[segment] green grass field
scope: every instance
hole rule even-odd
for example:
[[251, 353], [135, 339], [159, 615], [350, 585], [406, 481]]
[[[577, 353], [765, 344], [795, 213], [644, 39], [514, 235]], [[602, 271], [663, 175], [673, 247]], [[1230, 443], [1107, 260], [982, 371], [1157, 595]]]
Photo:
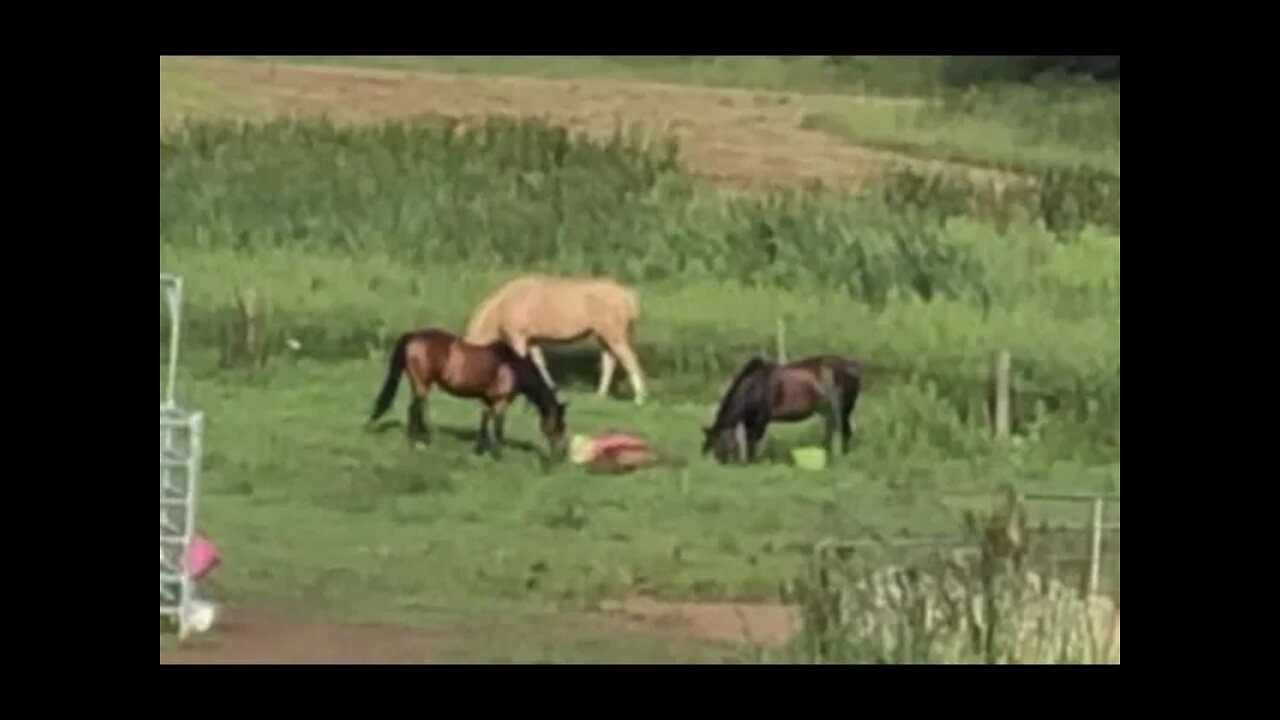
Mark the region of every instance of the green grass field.
[[[771, 434], [775, 461], [756, 468], [722, 468], [698, 457], [699, 429], [711, 414], [707, 405], [669, 401], [634, 409], [628, 402], [578, 393], [569, 395], [571, 428], [582, 433], [623, 427], [643, 433], [663, 452], [685, 464], [622, 476], [600, 476], [570, 465], [546, 470], [537, 452], [543, 447], [533, 411], [522, 403], [513, 410], [507, 434], [512, 445], [500, 461], [472, 454], [477, 406], [441, 395], [431, 401], [432, 445], [426, 450], [412, 449], [403, 434], [405, 389], [388, 417], [400, 422], [373, 432], [363, 424], [385, 367], [381, 360], [343, 363], [283, 362], [252, 377], [242, 372], [211, 372], [183, 379], [182, 404], [203, 410], [208, 418], [202, 526], [222, 545], [228, 560], [212, 584], [214, 596], [256, 606], [295, 608], [323, 617], [420, 625], [458, 616], [537, 617], [537, 613], [587, 610], [603, 599], [642, 594], [673, 600], [770, 600], [794, 577], [811, 544], [822, 537], [946, 533], [960, 528], [955, 503], [940, 502], [939, 495], [990, 489], [995, 480], [1028, 470], [994, 458], [984, 463], [867, 460], [864, 445], [827, 472], [799, 473], [784, 463], [786, 447], [815, 439], [817, 423], [778, 428]], [[1026, 473], [1023, 489], [1119, 491], [1119, 467], [1087, 467], [1052, 462]], [[1080, 520], [1078, 508], [1053, 508], [1051, 520]], [[861, 422], [874, 427], [874, 410]]]
[[[992, 219], [935, 192], [896, 201], [831, 193], [728, 194], [691, 177], [670, 149], [574, 136], [535, 122], [494, 121], [467, 131], [437, 117], [408, 123], [347, 128], [296, 119], [249, 127], [198, 123], [161, 132], [161, 269], [183, 276], [187, 289], [179, 402], [207, 414], [203, 526], [227, 557], [208, 585], [218, 601], [333, 621], [460, 628], [450, 659], [489, 661], [720, 661], [757, 655], [676, 634], [614, 634], [569, 623], [604, 600], [643, 595], [670, 600], [777, 601], [799, 572], [811, 544], [822, 537], [936, 535], [960, 530], [959, 511], [1007, 480], [1024, 489], [1119, 492], [1119, 232], [1089, 225], [1076, 232], [1049, 230], [1036, 207]], [[396, 333], [427, 324], [459, 329], [482, 296], [504, 280], [529, 270], [617, 275], [640, 291], [644, 308], [635, 343], [651, 384], [651, 403], [635, 408], [621, 368], [615, 399], [592, 396], [599, 359], [591, 346], [549, 352], [553, 373], [568, 391], [572, 433], [625, 429], [643, 433], [675, 464], [624, 476], [596, 476], [574, 466], [544, 467], [533, 409], [517, 404], [508, 423], [509, 450], [500, 462], [471, 453], [479, 406], [437, 393], [431, 404], [433, 444], [413, 450], [404, 437], [405, 386], [389, 416], [398, 422], [375, 433], [364, 426]], [[785, 323], [788, 354], [834, 351], [862, 356], [875, 366], [856, 414], [858, 440], [853, 452], [828, 471], [808, 473], [789, 467], [788, 449], [820, 438], [819, 421], [772, 427], [766, 462], [756, 467], [719, 467], [697, 456], [702, 431], [727, 380], [750, 353], [773, 353], [777, 321]], [[1015, 440], [994, 442], [984, 408], [990, 353], [998, 347], [1013, 350], [1018, 393]], [[187, 103], [259, 113], [260, 106], [185, 74], [166, 85]], [[245, 290], [257, 296], [259, 353], [240, 353], [244, 332], [234, 304]], [[1081, 521], [1081, 508], [1044, 506], [1036, 520]]]

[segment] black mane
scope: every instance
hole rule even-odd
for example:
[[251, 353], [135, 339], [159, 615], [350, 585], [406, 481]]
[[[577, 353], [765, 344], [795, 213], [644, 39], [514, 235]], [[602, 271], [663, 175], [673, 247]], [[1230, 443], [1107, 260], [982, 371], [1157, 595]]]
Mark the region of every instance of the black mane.
[[743, 413], [750, 405], [763, 403], [764, 384], [758, 380], [764, 376], [764, 371], [772, 367], [772, 363], [758, 356], [754, 356], [746, 362], [736, 375], [725, 393], [719, 406], [711, 430], [729, 429], [741, 422]]
[[499, 340], [489, 344], [489, 348], [495, 352], [503, 362], [507, 364], [515, 374], [518, 392], [534, 405], [544, 417], [553, 413], [560, 406], [555, 392], [546, 382], [541, 373], [530, 358], [520, 356], [507, 342]]

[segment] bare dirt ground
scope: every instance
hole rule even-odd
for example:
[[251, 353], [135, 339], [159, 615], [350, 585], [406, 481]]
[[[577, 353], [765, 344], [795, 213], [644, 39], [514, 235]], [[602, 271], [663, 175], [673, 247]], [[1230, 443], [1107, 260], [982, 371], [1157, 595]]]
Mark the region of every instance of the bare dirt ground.
[[[162, 124], [188, 114], [206, 115], [220, 110], [242, 115], [324, 112], [338, 122], [363, 121], [435, 113], [471, 121], [489, 115], [541, 117], [571, 129], [608, 137], [621, 124], [679, 138], [686, 161], [695, 172], [728, 185], [744, 187], [793, 186], [818, 180], [834, 187], [856, 187], [898, 165], [930, 172], [964, 173], [976, 179], [1005, 178], [1004, 173], [848, 144], [821, 131], [801, 127], [809, 109], [841, 103], [892, 102], [878, 99], [674, 85], [612, 79], [555, 79], [268, 63], [228, 59], [162, 58]], [[163, 84], [170, 82], [169, 98]]]
[[439, 660], [442, 646], [449, 644], [448, 634], [399, 627], [323, 624], [294, 620], [275, 615], [267, 615], [241, 610], [230, 610], [208, 635], [192, 637], [180, 647], [160, 648], [160, 664], [249, 664], [426, 663]]
[[677, 629], [697, 638], [743, 645], [754, 645], [774, 647], [784, 645], [794, 637], [800, 626], [799, 614], [795, 607], [775, 604], [711, 603], [667, 603], [645, 598], [635, 598], [626, 600], [602, 603], [601, 611], [644, 622]]
[[[496, 631], [460, 624], [423, 628], [382, 625], [344, 624], [290, 619], [283, 615], [230, 607], [211, 633], [190, 639], [180, 647], [161, 648], [160, 664], [410, 664], [495, 661], [504, 651], [491, 645], [477, 649], [477, 636]], [[647, 600], [606, 603], [597, 614], [558, 618], [553, 634], [558, 642], [586, 642], [622, 648], [638, 637], [650, 644], [646, 651], [621, 651], [618, 662], [689, 662], [696, 653], [678, 648], [689, 641], [708, 643], [697, 655], [696, 661], [725, 660], [744, 645], [775, 646], [787, 641], [799, 623], [792, 609], [779, 606], [715, 604], [670, 604]], [[666, 658], [660, 647], [667, 642], [673, 651]]]

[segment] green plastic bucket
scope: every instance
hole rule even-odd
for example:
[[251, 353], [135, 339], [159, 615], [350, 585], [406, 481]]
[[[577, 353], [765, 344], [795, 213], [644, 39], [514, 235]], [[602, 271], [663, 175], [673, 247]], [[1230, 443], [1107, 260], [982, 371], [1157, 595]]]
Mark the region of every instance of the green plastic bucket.
[[827, 468], [827, 453], [825, 449], [820, 447], [801, 447], [799, 448], [794, 448], [791, 453], [793, 462], [796, 467], [806, 470], [822, 470]]

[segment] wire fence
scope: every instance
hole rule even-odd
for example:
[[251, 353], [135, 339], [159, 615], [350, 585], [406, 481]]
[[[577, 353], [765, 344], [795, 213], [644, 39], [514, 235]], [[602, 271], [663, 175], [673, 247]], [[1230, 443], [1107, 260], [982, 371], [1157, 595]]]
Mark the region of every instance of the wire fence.
[[[1025, 565], [1038, 573], [1055, 579], [1085, 595], [1107, 595], [1118, 608], [1120, 591], [1120, 496], [1116, 494], [1064, 493], [1029, 493], [1022, 495], [1028, 514], [1025, 543]], [[878, 554], [883, 563], [907, 567], [922, 563], [939, 552], [967, 554], [976, 557], [981, 551], [974, 537], [958, 533], [946, 534], [867, 538], [830, 539], [821, 544], [824, 551], [836, 548], [867, 554]], [[943, 498], [943, 504], [953, 509], [986, 500], [990, 496], [953, 494]], [[1079, 521], [1063, 520], [1072, 515], [1078, 515]], [[1055, 512], [1050, 512], [1049, 506], [1058, 506]]]
[[[954, 535], [823, 540], [816, 545], [793, 597], [800, 604], [805, 630], [799, 647], [804, 657], [816, 662], [943, 663], [1119, 663], [1119, 521], [1107, 519], [1108, 506], [1118, 511], [1119, 495], [1032, 494], [1019, 497], [1008, 487], [988, 513], [964, 512], [968, 532]], [[1063, 515], [1045, 512], [1045, 504], [1067, 504], [1072, 512]], [[1079, 513], [1084, 521], [1070, 522], [1070, 515]]]

